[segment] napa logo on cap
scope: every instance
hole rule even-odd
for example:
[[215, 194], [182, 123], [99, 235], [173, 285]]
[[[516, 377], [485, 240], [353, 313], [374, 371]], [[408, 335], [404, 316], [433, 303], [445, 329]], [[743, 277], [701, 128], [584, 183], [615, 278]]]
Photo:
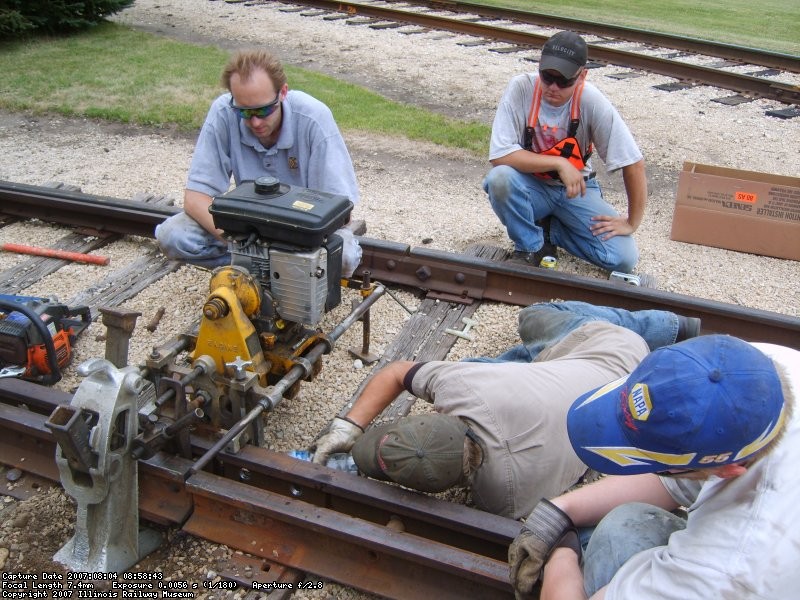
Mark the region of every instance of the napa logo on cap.
[[647, 384], [637, 383], [632, 388], [628, 396], [628, 406], [631, 416], [635, 419], [641, 421], [646, 421], [651, 413], [652, 405]]

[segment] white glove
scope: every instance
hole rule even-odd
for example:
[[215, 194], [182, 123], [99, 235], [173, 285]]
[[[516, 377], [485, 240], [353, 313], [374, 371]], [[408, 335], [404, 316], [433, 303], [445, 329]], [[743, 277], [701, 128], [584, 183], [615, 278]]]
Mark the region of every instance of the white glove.
[[342, 227], [334, 232], [341, 237], [343, 241], [342, 258], [342, 267], [341, 276], [345, 278], [351, 277], [361, 262], [362, 256], [362, 248], [350, 229], [346, 227]]
[[331, 454], [338, 452], [349, 452], [357, 439], [364, 433], [363, 429], [350, 419], [339, 417], [335, 417], [332, 422], [327, 433], [321, 437], [312, 445], [311, 449], [314, 453], [312, 461], [319, 464], [325, 464]]

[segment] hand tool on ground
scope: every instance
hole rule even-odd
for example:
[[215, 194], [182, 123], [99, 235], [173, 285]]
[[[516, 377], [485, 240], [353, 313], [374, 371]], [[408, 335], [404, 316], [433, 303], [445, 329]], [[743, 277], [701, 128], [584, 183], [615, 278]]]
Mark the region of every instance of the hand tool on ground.
[[75, 252], [58, 249], [37, 247], [11, 243], [3, 243], [0, 248], [5, 251], [54, 258], [92, 264], [105, 265], [109, 264], [110, 260], [108, 257]]
[[463, 317], [461, 321], [465, 324], [465, 328], [462, 330], [457, 330], [448, 328], [444, 330], [446, 333], [471, 341], [474, 339], [474, 335], [469, 333], [472, 327], [478, 325], [478, 321], [467, 317]]

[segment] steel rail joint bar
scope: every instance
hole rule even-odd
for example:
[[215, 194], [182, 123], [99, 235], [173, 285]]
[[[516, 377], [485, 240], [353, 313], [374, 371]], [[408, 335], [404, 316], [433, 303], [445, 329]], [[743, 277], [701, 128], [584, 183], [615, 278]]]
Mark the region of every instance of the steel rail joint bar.
[[[409, 247], [398, 243], [360, 237], [359, 242], [362, 247], [362, 261], [357, 270], [357, 274], [368, 271], [374, 280], [450, 294], [454, 297], [468, 300], [481, 299], [487, 284], [487, 270], [476, 258], [456, 255], [442, 251]], [[486, 266], [490, 267], [493, 263], [486, 261]]]

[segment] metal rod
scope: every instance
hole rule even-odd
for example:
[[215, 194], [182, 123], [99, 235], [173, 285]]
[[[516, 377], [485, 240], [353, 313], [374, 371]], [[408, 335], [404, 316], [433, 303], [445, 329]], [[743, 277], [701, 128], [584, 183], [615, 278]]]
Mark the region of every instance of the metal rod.
[[[184, 387], [189, 383], [193, 381], [202, 374], [206, 372], [206, 367], [202, 365], [194, 368], [191, 372], [187, 374], [179, 380], [180, 387]], [[169, 388], [154, 401], [158, 407], [160, 407], [169, 400], [175, 397], [175, 388]]]
[[166, 437], [170, 438], [172, 437], [183, 428], [191, 424], [195, 421], [204, 417], [204, 410], [197, 408], [192, 411], [185, 414], [163, 430]]
[[388, 289], [387, 288], [386, 293], [406, 311], [409, 315], [413, 315], [416, 311], [410, 309], [399, 299], [395, 293]]
[[100, 265], [107, 265], [111, 260], [107, 257], [101, 256], [69, 251], [55, 248], [47, 248], [11, 243], [3, 243], [0, 247], [3, 251], [54, 258], [71, 261]]
[[303, 358], [303, 363], [299, 362], [292, 367], [283, 378], [276, 383], [268, 395], [261, 398], [256, 405], [204, 454], [193, 465], [186, 474], [187, 478], [199, 472], [220, 452], [248, 426], [266, 410], [272, 410], [279, 404], [283, 397], [283, 393], [293, 384], [309, 373], [306, 365], [313, 365], [322, 355], [331, 351], [333, 343], [377, 301], [385, 293], [385, 286], [377, 285], [371, 295], [366, 298], [341, 322], [334, 329], [328, 336], [326, 340], [317, 342]]
[[[371, 325], [370, 320], [370, 311], [366, 311], [362, 317], [362, 348], [361, 352], [364, 357], [369, 356], [370, 346]], [[370, 271], [364, 271], [361, 289], [362, 293], [366, 293], [370, 288]]]

